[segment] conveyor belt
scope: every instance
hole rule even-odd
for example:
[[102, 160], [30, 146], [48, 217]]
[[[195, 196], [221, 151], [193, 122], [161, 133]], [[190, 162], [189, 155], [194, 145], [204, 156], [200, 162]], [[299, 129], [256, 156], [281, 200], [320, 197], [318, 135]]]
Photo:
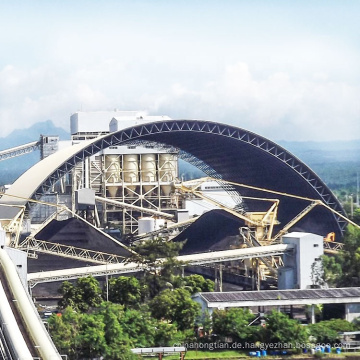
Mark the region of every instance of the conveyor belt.
[[[110, 264], [60, 270], [47, 271], [34, 273], [29, 273], [27, 278], [30, 286], [33, 286], [39, 283], [58, 281], [62, 281], [81, 277], [92, 276], [103, 276], [111, 274], [118, 274], [136, 272], [144, 270], [144, 267], [136, 263], [121, 263], [119, 264]], [[179, 256], [176, 259], [190, 265], [199, 265], [211, 263], [217, 263], [238, 260], [248, 258], [267, 256], [277, 256], [295, 249], [292, 244], [279, 244], [275, 245], [257, 247], [240, 249], [228, 250], [211, 252]], [[162, 259], [159, 259], [159, 266], [161, 263]]]
[[[11, 327], [8, 331], [12, 331], [11, 343], [8, 345], [14, 345], [15, 353], [21, 353], [23, 349], [29, 347], [29, 350], [36, 355], [36, 357], [45, 360], [61, 360], [61, 357], [57, 350], [44, 326], [38, 313], [27, 291], [24, 287], [18, 274], [15, 265], [8, 254], [2, 245], [0, 248], [0, 260], [3, 271], [0, 271], [4, 284], [0, 289], [1, 299], [7, 299], [0, 302], [2, 317], [8, 317], [7, 321]], [[18, 356], [17, 358], [26, 360], [33, 359], [33, 355], [27, 350], [27, 354]], [[6, 316], [10, 313], [14, 313], [10, 317]], [[19, 328], [23, 327], [22, 334]], [[28, 341], [28, 345], [22, 340]], [[36, 348], [35, 352], [31, 347]], [[26, 340], [27, 337], [32, 340]], [[19, 337], [21, 341], [18, 341]]]
[[[17, 324], [24, 340], [26, 345], [30, 352], [33, 357], [37, 357], [39, 355], [36, 350], [27, 331], [22, 317], [16, 305], [16, 301], [13, 301], [14, 297], [12, 293], [5, 275], [2, 266], [0, 262], [0, 281], [5, 293], [9, 305], [15, 318]], [[10, 343], [9, 346], [11, 348]], [[6, 334], [5, 335], [6, 338]]]
[[0, 161], [8, 159], [26, 154], [34, 151], [38, 149], [40, 144], [40, 142], [39, 141], [35, 141], [30, 143], [14, 147], [9, 149], [3, 150], [0, 151]]

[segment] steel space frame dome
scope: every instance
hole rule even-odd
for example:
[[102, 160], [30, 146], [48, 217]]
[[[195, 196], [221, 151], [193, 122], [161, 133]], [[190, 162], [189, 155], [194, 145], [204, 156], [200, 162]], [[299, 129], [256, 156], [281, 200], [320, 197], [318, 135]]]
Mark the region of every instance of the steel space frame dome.
[[[306, 198], [320, 200], [340, 214], [345, 215], [343, 208], [327, 186], [311, 169], [284, 148], [261, 136], [241, 128], [225, 124], [201, 120], [167, 120], [143, 124], [114, 132], [93, 140], [82, 143], [54, 154], [36, 164], [21, 176], [16, 181], [1, 199], [1, 203], [14, 203], [14, 198], [5, 196], [8, 194], [38, 200], [66, 173], [85, 158], [111, 146], [139, 143], [155, 143], [164, 148], [179, 149], [181, 157], [198, 166], [208, 175], [223, 180], [250, 185], [254, 187], [263, 188], [276, 192], [286, 193]], [[340, 238], [347, 224], [344, 220], [324, 207], [317, 206], [291, 229], [295, 231], [304, 231], [324, 235], [333, 231]], [[260, 190], [233, 186], [242, 196], [262, 198], [278, 198], [280, 202], [278, 216], [281, 226], [285, 225], [306, 207], [310, 203], [302, 199], [264, 192]], [[247, 211], [263, 211], [269, 208], [269, 202], [245, 200]], [[16, 200], [28, 206], [32, 204], [25, 200]]]

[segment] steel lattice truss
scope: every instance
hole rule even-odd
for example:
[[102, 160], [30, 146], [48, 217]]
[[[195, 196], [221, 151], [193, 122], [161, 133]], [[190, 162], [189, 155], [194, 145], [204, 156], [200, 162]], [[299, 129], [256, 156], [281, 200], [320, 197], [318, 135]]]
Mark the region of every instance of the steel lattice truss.
[[330, 254], [335, 254], [339, 252], [339, 251], [344, 249], [344, 245], [343, 243], [335, 242], [324, 241], [324, 252]]
[[16, 157], [29, 153], [30, 153], [38, 149], [39, 149], [40, 143], [39, 141], [35, 141], [30, 143], [18, 146], [13, 148], [0, 151], [0, 161], [1, 161]]
[[97, 264], [116, 263], [121, 263], [124, 261], [124, 257], [113, 254], [106, 253], [87, 249], [79, 248], [72, 246], [55, 243], [50, 242], [36, 239], [32, 237], [28, 237], [18, 248], [25, 251], [30, 252], [37, 252], [64, 257], [93, 263]]
[[[188, 255], [177, 256], [176, 259], [186, 265], [198, 265], [222, 263], [252, 258], [279, 256], [285, 253], [293, 253], [295, 247], [290, 244], [283, 244], [279, 245], [274, 245], [251, 248], [227, 250]], [[68, 280], [91, 275], [95, 277], [145, 271], [146, 265], [135, 263], [120, 263], [118, 264], [112, 264], [92, 266], [59, 270], [45, 271], [37, 273], [28, 273], [28, 283], [30, 287], [34, 287], [38, 283]], [[158, 259], [160, 268], [163, 259]]]
[[[45, 179], [33, 193], [33, 199], [38, 199], [44, 194], [48, 192], [55, 183], [78, 163], [102, 150], [111, 146], [124, 145], [130, 142], [151, 141], [180, 149], [183, 154], [188, 154], [194, 163], [198, 160], [201, 169], [210, 176], [226, 180], [241, 180], [240, 171], [246, 175], [250, 167], [253, 173], [258, 170], [257, 177], [269, 181], [273, 181], [274, 190], [287, 186], [292, 180], [296, 180], [299, 194], [319, 199], [341, 214], [345, 214], [339, 202], [329, 189], [314, 172], [296, 157], [274, 142], [246, 130], [229, 125], [197, 120], [171, 120], [139, 125], [112, 133], [96, 139], [69, 158]], [[346, 225], [345, 221], [335, 214], [331, 214], [332, 220], [336, 222], [336, 228], [328, 231], [336, 231], [338, 235], [342, 233]], [[218, 153], [223, 150], [227, 151], [233, 163], [234, 170], [224, 162], [226, 156]], [[236, 162], [241, 157], [250, 157], [242, 162], [246, 167], [242, 169], [236, 169]], [[269, 174], [272, 170], [276, 178], [274, 181]], [[266, 164], [270, 165], [271, 169], [266, 173]], [[288, 180], [284, 180], [283, 174], [287, 176]], [[247, 181], [252, 181], [249, 174]], [[233, 154], [229, 149], [235, 148]], [[260, 162], [257, 169], [256, 162]], [[245, 151], [245, 155], [240, 153]], [[212, 163], [214, 158], [216, 162]]]

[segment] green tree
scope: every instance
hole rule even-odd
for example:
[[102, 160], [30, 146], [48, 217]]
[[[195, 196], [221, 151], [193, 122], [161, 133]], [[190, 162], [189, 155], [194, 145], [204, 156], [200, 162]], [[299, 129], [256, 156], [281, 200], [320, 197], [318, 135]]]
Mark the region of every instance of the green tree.
[[209, 335], [212, 331], [213, 327], [213, 322], [212, 318], [208, 312], [206, 311], [203, 317], [201, 322], [203, 329], [205, 335]]
[[81, 314], [75, 312], [71, 307], [67, 307], [62, 315], [58, 315], [54, 314], [50, 317], [48, 321], [49, 327], [49, 332], [58, 350], [62, 353], [66, 353], [69, 357], [69, 359], [78, 359], [78, 347], [81, 347], [81, 342], [79, 336], [80, 318]]
[[344, 242], [344, 249], [337, 258], [338, 263], [342, 266], [342, 275], [338, 282], [338, 285], [346, 287], [353, 286], [360, 286], [360, 229], [356, 228], [356, 227], [349, 224], [346, 231], [343, 242]]
[[157, 346], [171, 346], [175, 343], [179, 342], [177, 339], [179, 332], [177, 329], [176, 325], [161, 321], [158, 321], [156, 325], [156, 329], [154, 339], [154, 345]]
[[79, 337], [81, 341], [81, 356], [87, 358], [93, 358], [103, 356], [107, 351], [107, 346], [105, 338], [105, 325], [101, 316], [99, 316], [96, 314], [82, 314], [80, 321], [80, 335]]
[[138, 358], [129, 350], [133, 345], [132, 341], [129, 338], [128, 334], [126, 334], [121, 324], [124, 311], [124, 307], [118, 304], [114, 304], [110, 302], [105, 302], [101, 304], [99, 310], [99, 314], [103, 317], [103, 321], [105, 325], [105, 340], [107, 345], [106, 348], [106, 359], [118, 359], [125, 360], [134, 359]]
[[[49, 320], [49, 330], [55, 344], [61, 353], [67, 354], [70, 360], [84, 358], [91, 358], [103, 356], [109, 360], [136, 360], [137, 356], [131, 353], [130, 349], [140, 344], [136, 339], [143, 336], [145, 325], [139, 326], [140, 320], [134, 321], [135, 316], [129, 316], [125, 314], [124, 306], [118, 304], [106, 303], [104, 302], [90, 314], [76, 312], [69, 307], [65, 309], [62, 316], [51, 316]], [[148, 322], [155, 322], [155, 320], [149, 318]], [[149, 346], [153, 344], [148, 342], [145, 345]], [[132, 331], [127, 332], [132, 325]], [[135, 338], [130, 340], [130, 335]], [[143, 314], [139, 313], [139, 317]]]
[[353, 221], [358, 224], [360, 225], [360, 208], [358, 208], [354, 210]]
[[342, 269], [341, 265], [334, 256], [331, 256], [323, 255], [322, 258], [323, 278], [326, 283], [331, 287], [335, 287], [338, 283], [342, 275]]
[[338, 342], [339, 342], [339, 332], [354, 331], [356, 330], [356, 326], [348, 321], [341, 319], [335, 319], [331, 320], [323, 321], [313, 324], [309, 324], [308, 327], [310, 334], [315, 340], [318, 343], [328, 343], [332, 344]]
[[273, 343], [292, 344], [292, 347], [295, 348], [297, 343], [306, 343], [308, 339], [308, 333], [306, 328], [300, 324], [295, 320], [289, 318], [286, 314], [274, 310], [267, 316], [266, 323], [266, 328], [263, 328], [263, 340], [268, 343]]
[[231, 308], [227, 310], [218, 310], [214, 311], [212, 318], [213, 326], [213, 332], [219, 336], [224, 337], [232, 337], [234, 341], [240, 342], [249, 341], [255, 341], [255, 335], [259, 327], [248, 326], [254, 320], [255, 316], [246, 308]]
[[90, 307], [97, 307], [102, 303], [101, 291], [99, 283], [94, 277], [88, 276], [89, 277], [79, 278], [77, 281], [75, 286], [69, 282], [65, 281], [61, 286], [58, 291], [62, 296], [62, 298], [59, 302], [59, 307], [63, 309], [70, 306], [75, 310], [79, 311], [84, 312], [88, 311]]
[[[109, 301], [127, 306], [132, 306], [137, 305], [141, 302], [142, 294], [142, 288], [139, 281], [134, 277], [129, 277], [121, 276], [117, 278], [113, 278], [109, 279], [108, 283], [108, 287]], [[106, 290], [104, 288], [104, 293]]]
[[179, 288], [172, 291], [168, 289], [163, 291], [152, 299], [149, 305], [150, 307], [152, 316], [157, 319], [164, 319], [177, 324], [179, 330], [184, 330], [192, 328], [195, 324], [195, 320], [199, 313], [200, 305], [192, 300], [190, 294], [187, 290]]
[[360, 229], [350, 224], [348, 224], [344, 237], [343, 236], [344, 249], [334, 256], [323, 256], [322, 261], [324, 273], [324, 280], [331, 286], [343, 287], [358, 286], [360, 285]]
[[71, 283], [67, 281], [64, 281], [58, 290], [58, 293], [62, 295], [62, 297], [58, 304], [61, 309], [64, 309], [68, 307], [75, 308], [73, 309], [77, 308], [77, 304], [76, 304], [78, 300], [77, 297], [76, 290], [75, 286]]
[[174, 279], [175, 272], [184, 264], [176, 259], [183, 245], [182, 243], [165, 241], [159, 237], [157, 239], [149, 240], [143, 242], [134, 247], [135, 253], [127, 259], [127, 262], [134, 262], [139, 264], [144, 270], [144, 277], [142, 283], [147, 289], [148, 296], [152, 298], [165, 288], [172, 288]]
[[185, 287], [192, 294], [194, 294], [198, 292], [212, 292], [214, 291], [215, 285], [213, 281], [212, 280], [206, 279], [201, 275], [195, 274], [183, 277], [179, 277], [177, 280], [178, 286]]
[[139, 310], [131, 309], [126, 309], [123, 314], [121, 318], [121, 324], [126, 334], [131, 340], [134, 347], [146, 347], [153, 346], [156, 329], [156, 321], [152, 318], [150, 313], [146, 307]]
[[160, 238], [155, 238], [157, 239], [148, 240], [136, 245], [133, 249], [135, 253], [129, 258], [128, 257], [128, 262], [135, 262], [145, 266], [151, 271], [156, 271], [159, 266], [158, 259], [171, 259], [177, 256], [183, 245], [183, 243], [166, 241]]
[[101, 303], [103, 301], [101, 296], [102, 292], [98, 281], [94, 277], [91, 276], [78, 279], [77, 282], [78, 295], [82, 300], [84, 304], [81, 304], [82, 308], [79, 307], [80, 310], [87, 311], [89, 307], [98, 307]]

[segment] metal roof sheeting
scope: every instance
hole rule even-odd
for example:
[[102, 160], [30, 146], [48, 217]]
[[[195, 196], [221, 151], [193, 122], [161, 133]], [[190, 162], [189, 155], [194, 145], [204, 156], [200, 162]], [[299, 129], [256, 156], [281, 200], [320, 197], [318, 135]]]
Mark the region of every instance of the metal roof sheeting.
[[214, 293], [198, 293], [205, 301], [214, 303], [217, 302], [233, 302], [252, 301], [256, 302], [264, 300], [281, 300], [304, 299], [340, 298], [360, 297], [360, 288], [337, 288], [332, 289], [319, 289], [297, 290], [279, 290], [257, 291], [230, 292]]

